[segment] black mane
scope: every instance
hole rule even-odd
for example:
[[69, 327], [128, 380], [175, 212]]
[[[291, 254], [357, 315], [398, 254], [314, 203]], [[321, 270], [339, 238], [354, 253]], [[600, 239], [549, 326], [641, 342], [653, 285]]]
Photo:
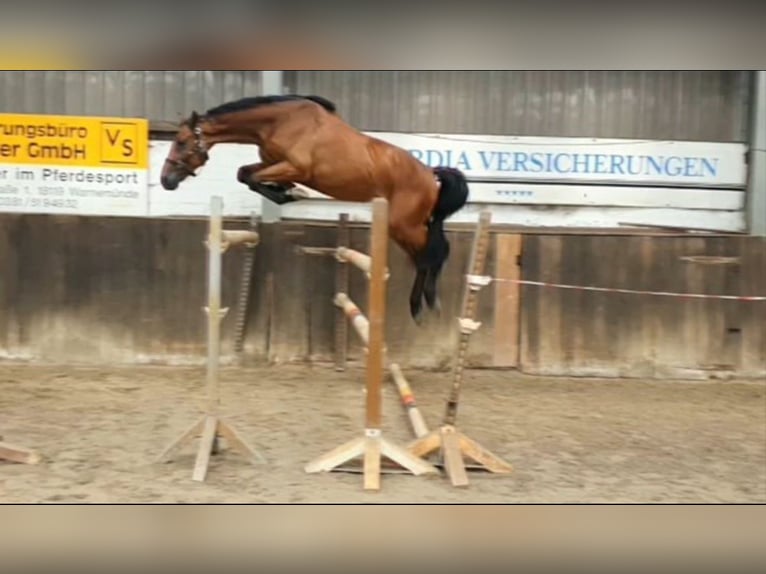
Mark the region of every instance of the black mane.
[[301, 100], [310, 100], [320, 105], [329, 112], [333, 113], [337, 110], [334, 103], [322, 97], [311, 95], [307, 96], [293, 95], [270, 95], [266, 96], [245, 97], [238, 100], [228, 102], [207, 110], [206, 116], [214, 116], [229, 113], [247, 110], [258, 106], [290, 101]]

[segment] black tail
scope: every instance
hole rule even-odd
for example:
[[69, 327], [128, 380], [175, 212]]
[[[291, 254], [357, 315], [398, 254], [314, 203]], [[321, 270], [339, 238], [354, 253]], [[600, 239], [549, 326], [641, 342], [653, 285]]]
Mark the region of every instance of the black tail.
[[443, 221], [463, 207], [466, 203], [468, 198], [469, 190], [467, 181], [463, 173], [458, 169], [446, 167], [437, 167], [433, 169], [440, 182], [440, 190], [438, 199], [432, 214], [432, 219], [439, 219]]
[[426, 257], [431, 265], [435, 265], [440, 269], [449, 254], [449, 244], [444, 233], [444, 221], [466, 204], [469, 193], [468, 183], [463, 173], [458, 169], [446, 167], [437, 167], [433, 170], [440, 183], [439, 195], [428, 225], [428, 241], [426, 249]]
[[441, 271], [450, 254], [450, 245], [444, 230], [444, 223], [446, 219], [459, 210], [466, 204], [469, 192], [467, 181], [463, 173], [457, 169], [445, 167], [438, 167], [433, 170], [440, 183], [439, 195], [428, 224], [427, 246], [419, 255], [417, 263], [418, 275], [411, 297], [411, 308], [414, 317], [419, 314], [421, 292], [430, 308], [438, 307], [437, 281]]

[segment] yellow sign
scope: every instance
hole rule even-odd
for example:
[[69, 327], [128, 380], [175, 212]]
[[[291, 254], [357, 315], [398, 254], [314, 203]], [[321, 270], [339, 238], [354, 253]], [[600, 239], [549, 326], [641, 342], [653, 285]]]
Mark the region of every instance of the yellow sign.
[[0, 114], [0, 163], [19, 164], [148, 169], [149, 142], [148, 123], [145, 119], [60, 116], [16, 114]]

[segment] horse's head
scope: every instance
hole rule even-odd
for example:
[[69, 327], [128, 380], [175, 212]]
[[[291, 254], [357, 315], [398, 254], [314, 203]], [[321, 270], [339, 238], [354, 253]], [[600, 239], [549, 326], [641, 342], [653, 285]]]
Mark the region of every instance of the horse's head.
[[161, 174], [161, 184], [165, 190], [175, 190], [181, 182], [189, 176], [194, 176], [197, 169], [206, 163], [208, 159], [208, 147], [203, 139], [203, 132], [202, 119], [195, 111], [189, 118], [181, 122], [180, 126], [164, 164]]

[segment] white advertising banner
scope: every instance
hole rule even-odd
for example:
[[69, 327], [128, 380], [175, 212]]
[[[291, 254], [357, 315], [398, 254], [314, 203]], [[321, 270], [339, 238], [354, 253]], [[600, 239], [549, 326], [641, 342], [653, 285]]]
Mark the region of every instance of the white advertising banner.
[[445, 165], [463, 170], [469, 179], [512, 181], [615, 183], [620, 184], [743, 188], [746, 183], [746, 145], [736, 143], [725, 143], [569, 138], [518, 137], [462, 135], [412, 134], [381, 132], [370, 135], [408, 150], [412, 155], [430, 166]]
[[41, 116], [21, 114], [0, 114], [0, 211], [8, 212], [95, 215], [145, 216], [148, 208], [148, 121], [141, 119], [59, 116]]

